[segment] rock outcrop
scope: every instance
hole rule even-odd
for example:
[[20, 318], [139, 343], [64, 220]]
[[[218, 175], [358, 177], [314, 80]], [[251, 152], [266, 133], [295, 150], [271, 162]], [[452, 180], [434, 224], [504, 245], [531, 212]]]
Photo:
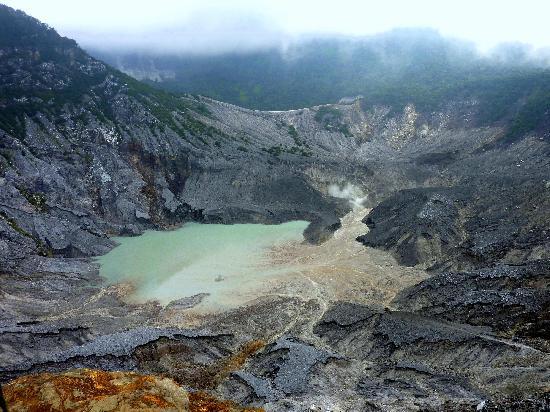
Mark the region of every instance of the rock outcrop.
[[[508, 140], [506, 121], [478, 123], [483, 108], [473, 95], [458, 101], [441, 102], [436, 112], [423, 111], [408, 103], [400, 107], [371, 106], [365, 101], [281, 112], [264, 112], [245, 109], [203, 97], [171, 95], [148, 87], [88, 56], [75, 42], [22, 13], [0, 5], [1, 29], [14, 35], [0, 39], [0, 381], [8, 383], [8, 403], [22, 402], [12, 396], [28, 382], [36, 402], [66, 402], [81, 407], [84, 395], [50, 383], [77, 381], [94, 392], [93, 376], [104, 378], [104, 389], [141, 382], [144, 390], [122, 399], [110, 393], [94, 401], [148, 405], [159, 395], [168, 408], [210, 404], [215, 396], [276, 411], [335, 410], [453, 410], [548, 406], [549, 358], [548, 351], [550, 190], [548, 129], [543, 122], [531, 132]], [[201, 296], [176, 302], [166, 309], [154, 301], [139, 305], [126, 302], [127, 285], [105, 285], [92, 258], [114, 248], [113, 235], [137, 235], [148, 229], [168, 229], [189, 221], [225, 223], [242, 222], [276, 223], [296, 219], [311, 221], [304, 237], [313, 244], [326, 240], [340, 225], [340, 218], [352, 208], [351, 199], [373, 209], [364, 220], [366, 233], [358, 238], [367, 246], [386, 250], [402, 265], [426, 268], [432, 277], [400, 292], [389, 307], [275, 293], [226, 313], [211, 315], [182, 326], [172, 316], [175, 311], [183, 315]], [[349, 199], [342, 188], [334, 198], [329, 188], [355, 186], [361, 198]], [[145, 378], [130, 371], [169, 377], [185, 387], [186, 392], [162, 378]], [[85, 368], [122, 372], [63, 371]], [[221, 410], [240, 410], [229, 402]]]
[[4, 387], [6, 400], [12, 411], [30, 412], [49, 411], [114, 411], [155, 411], [192, 412], [209, 411], [232, 412], [262, 412], [259, 408], [243, 408], [230, 401], [221, 400], [202, 392], [189, 393], [171, 379], [148, 375], [142, 375], [130, 372], [110, 372], [86, 369], [79, 369], [57, 374], [45, 373], [37, 375], [22, 376]]
[[121, 372], [108, 372], [92, 370], [77, 370], [59, 374], [45, 374], [25, 376], [19, 378], [4, 387], [6, 400], [12, 411], [53, 411], [57, 410], [72, 411], [122, 411], [126, 410], [189, 411], [190, 407], [187, 393], [173, 381], [169, 379]]

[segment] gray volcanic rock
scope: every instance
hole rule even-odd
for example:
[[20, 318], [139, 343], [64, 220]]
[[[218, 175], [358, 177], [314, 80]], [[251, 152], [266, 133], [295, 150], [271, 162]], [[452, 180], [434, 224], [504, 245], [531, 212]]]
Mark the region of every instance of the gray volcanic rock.
[[242, 379], [253, 388], [257, 396], [264, 397], [269, 400], [283, 398], [287, 395], [300, 394], [306, 392], [311, 369], [318, 363], [324, 363], [333, 355], [312, 345], [305, 344], [297, 339], [288, 337], [283, 337], [267, 348], [258, 356], [254, 358], [244, 374], [238, 372], [237, 376]]
[[200, 304], [203, 299], [210, 295], [207, 293], [201, 293], [192, 296], [186, 297], [172, 301], [164, 308], [167, 310], [177, 310], [188, 309]]
[[387, 408], [394, 402], [408, 402], [413, 400], [414, 404], [422, 408], [433, 407], [435, 403], [445, 399], [456, 401], [467, 399], [471, 408], [485, 398], [487, 385], [491, 385], [495, 376], [500, 376], [500, 386], [504, 389], [510, 376], [518, 382], [525, 381], [533, 373], [539, 377], [532, 381], [544, 386], [549, 377], [545, 368], [540, 369], [537, 362], [531, 363], [527, 369], [517, 368], [512, 365], [506, 366], [507, 370], [504, 374], [500, 363], [511, 356], [530, 358], [542, 355], [543, 363], [548, 364], [548, 358], [535, 349], [501, 340], [493, 335], [490, 330], [457, 323], [442, 322], [405, 312], [392, 312], [351, 304], [342, 303], [336, 305], [327, 312], [316, 327], [315, 332], [328, 344], [334, 352], [345, 357], [351, 362], [368, 361], [368, 366], [362, 377], [358, 374], [356, 382], [357, 392], [378, 407]]
[[411, 313], [349, 303], [337, 303], [328, 309], [312, 329], [318, 338], [306, 343], [296, 338], [282, 337], [249, 359], [242, 371], [235, 372], [218, 390], [220, 395], [231, 395], [240, 402], [263, 405], [269, 410], [279, 411], [336, 410], [448, 410], [472, 410], [491, 399], [492, 405], [504, 403], [513, 391], [534, 400], [535, 404], [543, 404], [536, 391], [544, 391], [549, 378], [548, 367], [550, 360], [547, 354], [531, 347], [500, 338], [492, 333], [490, 329], [453, 322], [441, 321]]
[[517, 170], [515, 176], [483, 177], [484, 165], [476, 170], [483, 175], [474, 178], [469, 186], [458, 185], [448, 188], [420, 188], [397, 192], [371, 211], [364, 221], [370, 228], [369, 233], [358, 238], [366, 245], [390, 250], [399, 262], [409, 265], [423, 264], [439, 274], [401, 293], [395, 303], [401, 309], [475, 325], [488, 325], [508, 334], [548, 340], [548, 316], [549, 306], [548, 259], [550, 255], [549, 209], [550, 190], [544, 178], [549, 174], [544, 170]]
[[391, 250], [400, 263], [411, 266], [421, 264], [440, 270], [444, 268], [478, 268], [494, 262], [518, 262], [550, 256], [550, 234], [548, 229], [550, 189], [545, 183], [546, 171], [538, 170], [538, 174], [502, 178], [488, 177], [478, 177], [468, 186], [459, 185], [447, 188], [419, 188], [397, 192], [371, 211], [364, 221], [371, 230], [357, 239], [366, 245]]
[[413, 287], [402, 292], [394, 302], [401, 310], [413, 311], [435, 317], [477, 325], [484, 325], [519, 335], [536, 337], [546, 340], [550, 339], [550, 261], [534, 261], [519, 265], [500, 265], [490, 268], [467, 272], [445, 272], [428, 279]]
[[[399, 262], [404, 265], [411, 266], [447, 256], [454, 251], [448, 249], [455, 247], [462, 240], [458, 204], [459, 200], [448, 188], [427, 188], [425, 189], [413, 189], [400, 191], [373, 209], [363, 221], [369, 227], [370, 231], [357, 239], [367, 246], [391, 249], [395, 248], [394, 254]], [[467, 195], [459, 193], [463, 199]]]

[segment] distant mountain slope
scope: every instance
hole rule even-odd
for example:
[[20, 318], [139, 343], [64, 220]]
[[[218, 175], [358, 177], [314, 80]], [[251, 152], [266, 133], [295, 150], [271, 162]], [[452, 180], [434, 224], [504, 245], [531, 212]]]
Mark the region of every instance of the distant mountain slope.
[[[345, 96], [364, 95], [367, 104], [385, 104], [395, 107], [413, 103], [423, 110], [438, 110], [449, 100], [460, 98], [479, 99], [484, 107], [479, 119], [480, 124], [516, 118], [510, 134], [514, 136], [537, 127], [550, 104], [550, 71], [536, 66], [517, 53], [501, 51], [500, 58], [481, 57], [470, 44], [447, 39], [432, 30], [402, 29], [364, 39], [325, 39], [304, 41], [292, 44], [285, 50], [274, 49], [254, 52], [217, 55], [157, 55], [153, 53], [91, 52], [133, 76], [170, 91], [200, 94], [254, 109], [273, 110], [287, 110], [334, 102]], [[517, 101], [527, 103], [525, 107], [518, 107]]]

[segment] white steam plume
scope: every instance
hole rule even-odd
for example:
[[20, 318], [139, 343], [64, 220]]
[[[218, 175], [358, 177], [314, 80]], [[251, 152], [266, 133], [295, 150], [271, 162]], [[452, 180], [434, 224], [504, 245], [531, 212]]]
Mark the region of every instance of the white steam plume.
[[360, 188], [348, 182], [342, 186], [337, 184], [333, 184], [329, 185], [328, 190], [328, 194], [333, 197], [345, 199], [348, 199], [350, 203], [354, 209], [363, 207], [363, 204], [367, 197]]

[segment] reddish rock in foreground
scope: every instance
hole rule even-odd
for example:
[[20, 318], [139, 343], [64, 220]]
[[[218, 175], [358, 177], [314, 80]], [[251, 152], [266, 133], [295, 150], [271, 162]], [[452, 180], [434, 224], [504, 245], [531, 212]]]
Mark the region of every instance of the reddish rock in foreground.
[[79, 411], [97, 412], [112, 411], [137, 411], [232, 412], [245, 412], [262, 411], [258, 409], [244, 409], [229, 401], [221, 401], [204, 393], [195, 393], [189, 394], [172, 379], [149, 375], [142, 375], [131, 372], [109, 372], [97, 370], [80, 369], [57, 374], [47, 373], [19, 377], [4, 387], [4, 393], [10, 412], [20, 411], [31, 412], [62, 411], [66, 412]]

